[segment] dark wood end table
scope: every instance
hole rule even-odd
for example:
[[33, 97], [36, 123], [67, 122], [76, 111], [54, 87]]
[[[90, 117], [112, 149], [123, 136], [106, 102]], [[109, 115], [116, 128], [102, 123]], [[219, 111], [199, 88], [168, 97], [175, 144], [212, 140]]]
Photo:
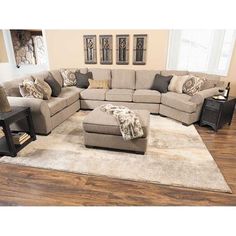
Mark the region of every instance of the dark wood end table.
[[[32, 118], [30, 108], [28, 107], [12, 107], [12, 111], [11, 112], [1, 113], [0, 111], [0, 125], [3, 129], [5, 136], [1, 137], [0, 140], [0, 155], [9, 155], [13, 157], [15, 157], [19, 151], [27, 145], [32, 141], [36, 140], [36, 137]], [[30, 136], [30, 138], [22, 144], [21, 145], [15, 144], [14, 144], [12, 136], [12, 133], [10, 129], [10, 125], [15, 122], [16, 122], [22, 119], [26, 119], [27, 121], [28, 126], [29, 130], [27, 132]]]
[[200, 120], [200, 126], [207, 125], [211, 126], [215, 131], [216, 131], [224, 125], [226, 124], [230, 125], [232, 120], [233, 116], [235, 110], [236, 98], [232, 97], [230, 97], [226, 100], [217, 100], [211, 97], [204, 99], [204, 103], [202, 109]]

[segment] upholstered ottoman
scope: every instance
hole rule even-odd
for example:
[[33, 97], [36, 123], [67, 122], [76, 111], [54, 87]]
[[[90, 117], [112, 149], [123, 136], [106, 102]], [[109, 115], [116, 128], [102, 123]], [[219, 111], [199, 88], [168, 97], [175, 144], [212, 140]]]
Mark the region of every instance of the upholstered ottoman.
[[83, 122], [84, 136], [84, 143], [86, 147], [98, 147], [112, 149], [122, 150], [145, 154], [147, 147], [148, 136], [150, 120], [150, 115], [149, 111], [145, 110], [133, 110], [138, 116], [140, 120], [144, 133], [143, 137], [127, 141], [123, 139], [121, 134], [120, 129], [115, 117], [100, 110], [99, 107], [89, 113], [85, 118]]

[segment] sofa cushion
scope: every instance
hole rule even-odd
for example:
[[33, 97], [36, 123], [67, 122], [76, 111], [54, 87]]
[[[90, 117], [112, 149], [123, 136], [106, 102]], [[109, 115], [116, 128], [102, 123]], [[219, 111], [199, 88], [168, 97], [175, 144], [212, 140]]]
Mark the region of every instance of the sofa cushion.
[[184, 71], [170, 70], [162, 70], [161, 73], [161, 75], [167, 76], [172, 75], [177, 75], [180, 76], [187, 75], [190, 73], [188, 71]]
[[111, 89], [106, 92], [106, 100], [109, 101], [127, 101], [125, 102], [131, 101], [133, 100], [132, 95], [133, 97], [134, 90], [130, 89]]
[[213, 88], [219, 86], [220, 86], [220, 82], [221, 76], [217, 75], [210, 75], [205, 73], [195, 72], [189, 72], [190, 74], [198, 77], [201, 78], [205, 79], [205, 81], [202, 87], [201, 86], [201, 90], [203, 90]]
[[22, 83], [25, 79], [32, 78], [31, 76], [25, 76], [27, 77], [22, 77], [20, 78], [7, 81], [3, 82], [2, 84], [4, 88], [7, 95], [7, 96], [20, 97], [22, 96], [19, 89], [19, 85], [22, 84]]
[[189, 101], [191, 98], [192, 97], [186, 94], [180, 94], [173, 92], [168, 92], [163, 94], [162, 93], [161, 99], [161, 103], [168, 106], [176, 109], [182, 111], [189, 113], [192, 113], [196, 111], [197, 107], [198, 106], [194, 103]]
[[136, 89], [151, 89], [152, 85], [153, 85], [154, 79], [156, 74], [160, 73], [160, 71], [156, 70], [137, 70], [136, 73]]
[[72, 104], [76, 101], [79, 100], [80, 92], [84, 89], [80, 89], [75, 87], [64, 87], [66, 88], [62, 88], [62, 90], [59, 96], [58, 97], [58, 98], [62, 98], [66, 100], [66, 105], [68, 106]]
[[[86, 132], [108, 134], [121, 136], [121, 134], [119, 126], [115, 117], [105, 112], [101, 111], [99, 107], [97, 107], [91, 112], [87, 115], [83, 122], [83, 127]], [[139, 118], [143, 129], [144, 135], [143, 137], [147, 137], [149, 126], [150, 119], [150, 115], [149, 111], [145, 110], [133, 110]]]
[[161, 96], [160, 92], [153, 90], [143, 89], [141, 90], [136, 90], [133, 95], [133, 101], [139, 103], [155, 103], [159, 104], [161, 100]]
[[48, 77], [49, 73], [48, 71], [43, 71], [38, 73], [32, 74], [32, 76], [34, 79], [43, 80]]
[[154, 90], [156, 90], [160, 92], [161, 93], [166, 93], [168, 90], [168, 86], [173, 76], [172, 75], [168, 76], [164, 76], [159, 74], [156, 74], [153, 84], [151, 89]]
[[51, 74], [54, 79], [59, 83], [62, 88], [63, 86], [63, 82], [64, 84], [63, 78], [60, 72], [60, 70], [52, 70], [48, 72], [50, 73], [48, 74]]
[[93, 76], [93, 79], [96, 80], [111, 80], [111, 71], [110, 69], [94, 68], [89, 68], [88, 72], [89, 71], [92, 72]]
[[105, 100], [105, 96], [107, 89], [87, 89], [83, 90], [80, 94], [80, 98], [84, 100], [100, 100], [104, 101]]
[[135, 89], [135, 71], [133, 70], [118, 69], [114, 69], [113, 71], [112, 69], [112, 89]]
[[46, 100], [47, 103], [50, 111], [50, 115], [52, 116], [54, 115], [66, 107], [67, 105], [66, 99], [62, 98], [57, 98], [53, 97], [49, 100]]

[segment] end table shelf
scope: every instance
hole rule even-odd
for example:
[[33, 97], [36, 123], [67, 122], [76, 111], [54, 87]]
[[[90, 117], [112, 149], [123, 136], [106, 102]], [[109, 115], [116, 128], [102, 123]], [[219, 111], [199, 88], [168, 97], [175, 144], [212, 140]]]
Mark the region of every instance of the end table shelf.
[[[9, 155], [13, 157], [15, 157], [20, 150], [21, 150], [31, 142], [37, 139], [36, 138], [36, 137], [32, 119], [30, 109], [29, 107], [12, 107], [12, 111], [10, 112], [4, 113], [0, 113], [0, 126], [2, 126], [4, 134], [6, 134], [4, 136], [0, 138], [0, 155]], [[16, 122], [22, 119], [26, 119], [27, 121], [28, 126], [28, 130], [23, 132], [27, 132], [30, 136], [31, 137], [22, 144], [14, 144], [12, 136], [12, 132], [10, 129], [10, 125], [15, 122]]]

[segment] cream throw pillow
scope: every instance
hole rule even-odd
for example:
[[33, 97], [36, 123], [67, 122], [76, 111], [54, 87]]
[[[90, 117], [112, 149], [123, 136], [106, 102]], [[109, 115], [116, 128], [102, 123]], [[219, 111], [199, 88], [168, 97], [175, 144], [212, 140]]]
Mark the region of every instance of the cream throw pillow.
[[89, 83], [89, 85], [88, 89], [109, 89], [109, 80], [100, 80], [88, 79]]
[[185, 82], [189, 79], [189, 75], [180, 76], [174, 75], [170, 82], [169, 86], [168, 87], [168, 91], [179, 93], [183, 93], [183, 86]]
[[52, 90], [50, 86], [44, 81], [39, 79], [35, 79], [35, 83], [34, 81], [35, 86], [38, 90], [39, 91], [43, 94], [43, 98], [44, 100], [48, 100], [50, 99], [52, 94]]

